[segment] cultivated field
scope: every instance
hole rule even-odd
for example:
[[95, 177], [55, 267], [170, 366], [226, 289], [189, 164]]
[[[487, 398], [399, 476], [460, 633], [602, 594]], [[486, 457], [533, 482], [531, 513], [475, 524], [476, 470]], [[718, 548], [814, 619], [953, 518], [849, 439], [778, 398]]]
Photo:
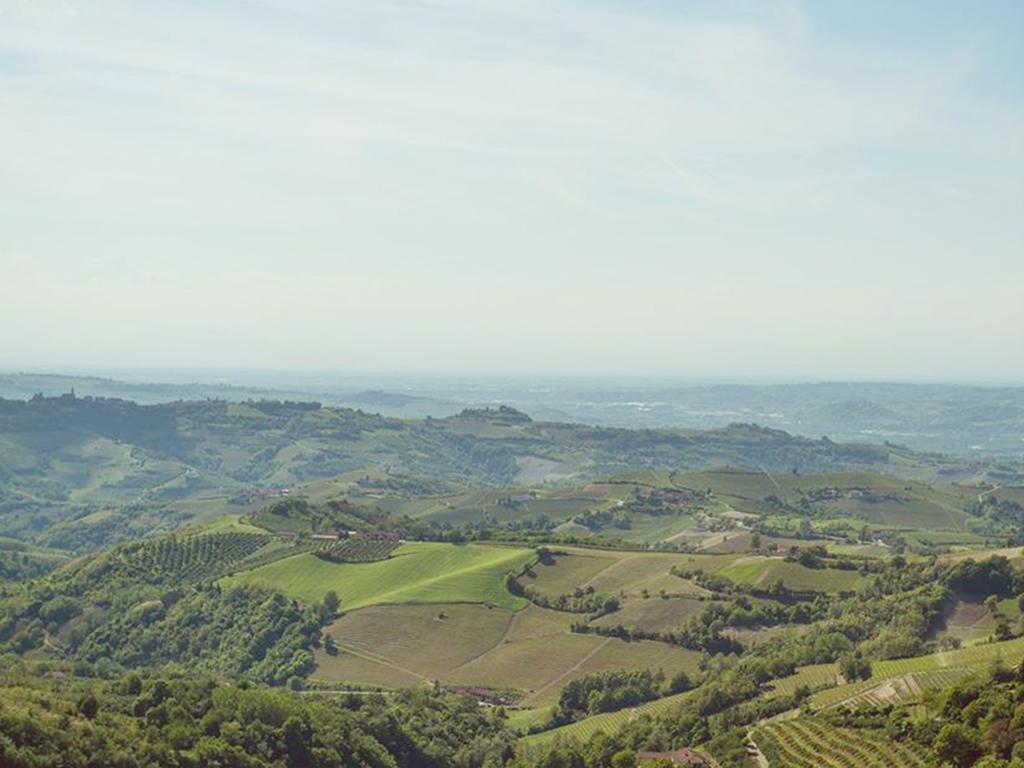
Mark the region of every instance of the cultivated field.
[[513, 610], [523, 607], [526, 601], [510, 594], [504, 584], [505, 573], [520, 569], [535, 556], [532, 550], [496, 546], [462, 545], [417, 542], [402, 545], [389, 559], [367, 563], [331, 563], [309, 554], [299, 554], [229, 577], [224, 584], [252, 584], [273, 588], [311, 603], [321, 602], [328, 591], [334, 590], [341, 599], [342, 610], [349, 610], [377, 604], [428, 603], [484, 603]]
[[455, 684], [477, 685], [495, 688], [517, 688], [525, 692], [521, 704], [528, 707], [551, 703], [557, 700], [561, 687], [573, 679], [588, 673], [613, 669], [662, 669], [669, 676], [681, 671], [693, 674], [697, 671], [700, 653], [656, 642], [627, 642], [619, 639], [569, 633], [569, 624], [575, 619], [574, 615], [551, 611], [531, 606], [518, 614], [506, 636], [488, 652], [449, 673], [445, 679]]
[[890, 681], [910, 676], [909, 686], [891, 693], [877, 691], [875, 698], [907, 699], [916, 686], [919, 690], [942, 686], [944, 680], [953, 680], [984, 671], [989, 664], [999, 661], [1009, 664], [1019, 663], [1024, 653], [1024, 637], [1008, 641], [981, 644], [964, 648], [902, 659], [876, 661], [872, 663], [872, 677], [866, 680], [836, 686], [840, 680], [838, 664], [811, 665], [799, 668], [793, 675], [774, 681], [765, 695], [769, 697], [792, 694], [799, 687], [806, 686], [812, 690], [824, 688], [811, 696], [811, 703], [818, 709], [856, 700], [870, 703], [871, 697], [866, 694]]
[[788, 768], [817, 768], [832, 766], [836, 768], [930, 768], [934, 763], [927, 751], [920, 746], [889, 740], [878, 730], [838, 728], [812, 718], [800, 718], [761, 726], [754, 731], [753, 738], [772, 766], [784, 766]]
[[808, 568], [796, 562], [789, 562], [777, 557], [748, 556], [738, 559], [718, 572], [722, 576], [738, 583], [760, 588], [766, 588], [780, 579], [788, 589], [799, 591], [813, 591], [834, 593], [850, 591], [854, 591], [864, 578], [857, 570], [841, 570], [829, 568]]
[[613, 734], [630, 721], [642, 715], [653, 717], [665, 713], [689, 698], [695, 693], [691, 691], [666, 697], [632, 708], [592, 716], [568, 725], [524, 737], [520, 743], [527, 749], [545, 744], [557, 739], [586, 741], [599, 732]]
[[690, 554], [671, 552], [613, 550], [594, 550], [575, 547], [556, 547], [557, 551], [567, 553], [557, 555], [553, 565], [538, 565], [524, 582], [540, 592], [552, 596], [571, 592], [577, 587], [591, 587], [598, 592], [630, 597], [642, 597], [644, 590], [650, 595], [657, 595], [663, 590], [672, 596], [691, 596], [706, 595], [707, 591], [690, 581], [671, 575], [673, 565], [685, 569], [702, 569], [708, 572], [715, 572], [735, 561], [738, 555]]
[[495, 647], [503, 638], [516, 616], [515, 612], [474, 604], [389, 606], [372, 606], [346, 614], [329, 626], [328, 632], [338, 644], [339, 653], [333, 656], [320, 649], [317, 653], [316, 679], [383, 685], [415, 685], [424, 681], [444, 678], [449, 673]]
[[711, 604], [709, 602], [686, 597], [680, 598], [662, 598], [655, 595], [647, 598], [637, 597], [626, 598], [623, 602], [620, 610], [602, 617], [590, 623], [596, 626], [615, 626], [636, 627], [655, 632], [673, 629], [688, 620], [697, 616]]
[[386, 605], [357, 610], [338, 619], [328, 630], [338, 645], [339, 653], [333, 656], [319, 649], [314, 678], [388, 686], [411, 685], [436, 680], [442, 683], [521, 691], [524, 707], [553, 704], [565, 683], [587, 673], [614, 669], [660, 669], [670, 676], [680, 671], [695, 674], [701, 654], [678, 647], [654, 642], [627, 642], [619, 639], [571, 633], [569, 627], [577, 615], [530, 606], [517, 612], [477, 605]]

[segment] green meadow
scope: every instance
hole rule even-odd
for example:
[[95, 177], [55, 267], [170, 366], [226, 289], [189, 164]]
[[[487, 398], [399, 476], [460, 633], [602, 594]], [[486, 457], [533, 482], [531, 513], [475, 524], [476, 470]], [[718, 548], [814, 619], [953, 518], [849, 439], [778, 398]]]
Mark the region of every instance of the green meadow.
[[535, 556], [532, 550], [512, 547], [415, 542], [403, 544], [389, 559], [370, 563], [330, 563], [310, 554], [301, 554], [281, 559], [254, 569], [236, 574], [224, 580], [225, 585], [250, 584], [276, 589], [289, 596], [312, 603], [320, 602], [328, 591], [335, 591], [340, 598], [343, 610], [352, 610], [370, 605], [413, 603], [486, 603], [513, 610], [523, 607], [526, 601], [507, 592], [504, 581], [505, 573], [521, 570]]

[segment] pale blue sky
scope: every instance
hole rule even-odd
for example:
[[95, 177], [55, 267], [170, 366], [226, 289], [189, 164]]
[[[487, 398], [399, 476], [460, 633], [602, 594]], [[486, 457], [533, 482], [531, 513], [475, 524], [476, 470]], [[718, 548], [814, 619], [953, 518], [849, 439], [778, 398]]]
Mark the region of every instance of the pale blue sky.
[[0, 367], [163, 366], [567, 373], [1024, 381], [1024, 2], [650, 2], [497, 0], [185, 2], [0, 0]]

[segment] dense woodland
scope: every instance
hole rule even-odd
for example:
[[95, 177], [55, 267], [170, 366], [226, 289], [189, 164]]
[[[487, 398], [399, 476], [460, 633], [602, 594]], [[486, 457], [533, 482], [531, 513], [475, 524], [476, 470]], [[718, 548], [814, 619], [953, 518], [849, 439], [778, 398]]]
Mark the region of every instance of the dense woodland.
[[6, 658], [0, 677], [0, 761], [6, 768], [23, 768], [115, 766], [119, 768], [267, 768], [321, 766], [326, 768], [467, 767], [498, 766], [512, 754], [512, 736], [503, 726], [500, 713], [487, 711], [470, 701], [431, 691], [412, 691], [394, 696], [300, 696], [241, 683], [230, 684], [192, 672], [187, 675], [85, 677], [96, 670], [84, 664], [72, 670], [23, 664]]

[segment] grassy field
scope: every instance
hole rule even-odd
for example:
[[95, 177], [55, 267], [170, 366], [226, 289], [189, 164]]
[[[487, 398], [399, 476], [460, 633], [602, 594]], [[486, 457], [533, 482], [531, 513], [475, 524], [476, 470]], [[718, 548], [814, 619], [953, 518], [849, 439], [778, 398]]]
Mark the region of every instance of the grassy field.
[[1024, 547], [1016, 546], [1014, 547], [996, 547], [958, 552], [951, 554], [940, 556], [940, 559], [944, 562], [955, 562], [967, 559], [972, 559], [979, 561], [997, 555], [1005, 557], [1015, 564], [1019, 566], [1024, 563]]
[[389, 559], [372, 563], [346, 564], [329, 563], [307, 553], [282, 559], [261, 567], [239, 573], [225, 579], [225, 585], [252, 584], [277, 589], [290, 596], [312, 603], [320, 602], [328, 591], [334, 590], [341, 599], [343, 611], [379, 604], [426, 603], [484, 603], [513, 610], [523, 607], [527, 601], [509, 594], [503, 582], [506, 572], [520, 569], [535, 556], [531, 550], [506, 547], [415, 542], [402, 545]]
[[569, 633], [569, 624], [575, 619], [574, 615], [545, 610], [532, 606], [518, 614], [514, 623], [504, 639], [490, 651], [450, 673], [446, 680], [458, 684], [518, 688], [526, 692], [522, 704], [527, 707], [552, 703], [557, 700], [561, 687], [574, 678], [593, 672], [615, 669], [661, 669], [670, 676], [681, 670], [691, 674], [697, 671], [700, 653], [656, 642], [626, 642], [620, 639]]
[[599, 551], [574, 550], [567, 554], [557, 556], [552, 564], [537, 564], [523, 581], [541, 593], [551, 597], [571, 592], [576, 587], [587, 583], [599, 573], [613, 565], [619, 560], [618, 553], [607, 553]]
[[701, 654], [674, 646], [652, 642], [633, 642], [569, 632], [574, 615], [530, 606], [517, 612], [466, 604], [460, 605], [381, 605], [354, 611], [338, 619], [328, 629], [340, 649], [336, 656], [317, 650], [315, 679], [389, 686], [414, 685], [436, 680], [444, 684], [478, 686], [522, 691], [524, 706], [537, 707], [554, 703], [565, 683], [584, 674], [613, 669], [663, 669], [668, 676], [680, 671], [695, 674]]
[[645, 589], [650, 594], [656, 594], [663, 589], [670, 594], [703, 594], [704, 590], [690, 582], [671, 575], [670, 570], [674, 565], [684, 569], [702, 569], [709, 572], [713, 572], [736, 560], [736, 555], [711, 555], [664, 553], [650, 552], [646, 553], [622, 552], [616, 563], [586, 583], [598, 592], [621, 593], [628, 595], [641, 595]]
[[738, 583], [764, 588], [781, 579], [786, 588], [799, 591], [814, 591], [835, 593], [855, 590], [864, 578], [856, 570], [812, 569], [794, 562], [788, 562], [780, 558], [773, 558], [758, 556], [749, 556], [737, 560], [719, 571], [719, 575], [730, 579]]
[[450, 672], [495, 647], [503, 638], [517, 614], [510, 611], [473, 604], [440, 605], [373, 606], [346, 614], [330, 625], [327, 631], [335, 639], [340, 651], [336, 656], [319, 649], [316, 655], [316, 679], [385, 685], [412, 684], [445, 677]]
[[707, 592], [692, 582], [670, 575], [673, 565], [686, 569], [701, 569], [713, 573], [737, 560], [737, 555], [731, 554], [720, 555], [618, 550], [595, 550], [575, 547], [557, 548], [567, 554], [556, 556], [554, 565], [539, 565], [525, 582], [542, 593], [553, 595], [570, 592], [576, 587], [591, 587], [598, 592], [634, 597], [641, 597], [645, 589], [649, 595], [657, 595], [662, 589], [672, 596], [696, 596]]
[[684, 513], [673, 515], [652, 515], [635, 513], [628, 529], [620, 529], [613, 527], [604, 528], [597, 532], [598, 537], [614, 538], [635, 543], [649, 543], [690, 539], [698, 542], [705, 535], [692, 530], [696, 519], [695, 515]]
[[617, 626], [636, 627], [655, 632], [673, 629], [686, 621], [699, 615], [711, 603], [693, 598], [664, 598], [653, 596], [648, 598], [634, 597], [625, 599], [620, 610], [591, 622], [594, 626]]
[[[938, 636], [942, 638], [949, 637], [957, 639], [966, 645], [987, 641], [994, 636], [998, 621], [996, 616], [981, 602], [960, 600], [950, 607], [944, 615], [944, 625]], [[1016, 598], [1007, 598], [998, 603], [999, 617], [1009, 622], [1012, 628], [1021, 618], [1020, 608]]]

